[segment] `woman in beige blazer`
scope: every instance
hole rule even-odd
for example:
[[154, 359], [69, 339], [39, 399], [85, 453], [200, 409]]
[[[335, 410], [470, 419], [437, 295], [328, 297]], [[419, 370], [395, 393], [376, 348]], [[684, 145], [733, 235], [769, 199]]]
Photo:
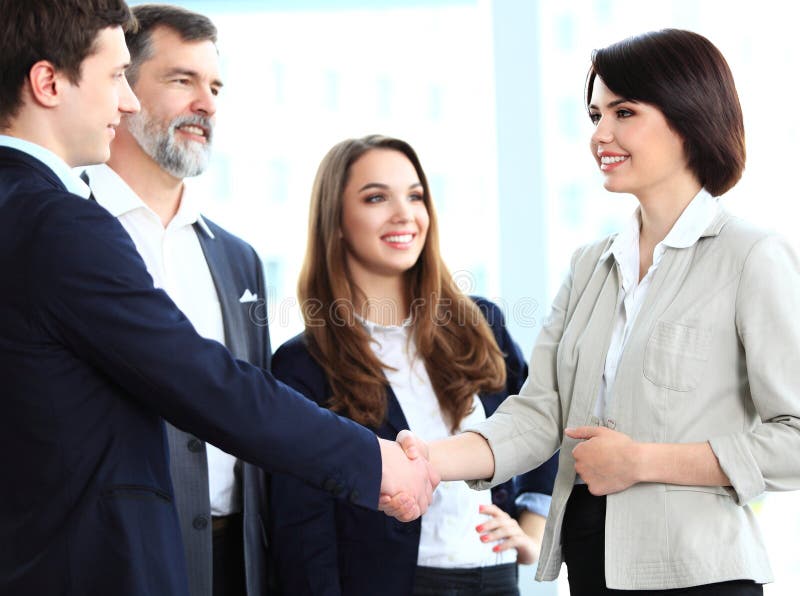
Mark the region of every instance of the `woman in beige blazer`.
[[419, 451], [430, 458], [445, 480], [467, 479], [484, 488], [539, 465], [560, 447], [559, 469], [536, 578], [551, 581], [566, 561], [572, 595], [649, 594], [678, 588], [680, 594], [762, 594], [761, 584], [773, 579], [762, 540], [749, 502], [766, 490], [800, 489], [800, 264], [784, 239], [753, 227], [727, 213], [715, 200], [739, 181], [745, 160], [743, 119], [732, 75], [721, 53], [704, 37], [687, 31], [665, 30], [630, 38], [594, 53], [587, 83], [587, 109], [595, 127], [589, 147], [609, 191], [635, 194], [640, 204], [629, 225], [618, 234], [578, 250], [534, 348], [529, 376], [519, 395], [508, 398], [487, 421], [458, 436], [428, 446], [411, 435], [399, 438], [409, 452]]

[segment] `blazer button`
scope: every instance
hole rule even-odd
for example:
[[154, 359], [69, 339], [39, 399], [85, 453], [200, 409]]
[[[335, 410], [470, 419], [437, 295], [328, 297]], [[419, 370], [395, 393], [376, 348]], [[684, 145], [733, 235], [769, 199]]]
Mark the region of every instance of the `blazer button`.
[[203, 448], [203, 442], [196, 438], [191, 438], [187, 443], [187, 447], [189, 451], [195, 453], [199, 453]]
[[356, 490], [354, 488], [354, 490], [350, 492], [349, 497], [350, 502], [354, 503], [358, 503], [357, 502], [360, 496], [360, 493]]
[[197, 530], [201, 530], [205, 529], [208, 525], [209, 521], [206, 516], [201, 514], [196, 516], [193, 520], [192, 525]]

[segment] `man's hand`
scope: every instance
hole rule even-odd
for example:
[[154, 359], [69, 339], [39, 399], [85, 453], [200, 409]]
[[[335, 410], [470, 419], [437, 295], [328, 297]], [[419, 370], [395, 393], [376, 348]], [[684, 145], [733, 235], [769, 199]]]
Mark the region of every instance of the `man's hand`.
[[432, 500], [432, 494], [440, 479], [438, 474], [425, 458], [416, 453], [414, 458], [408, 457], [399, 443], [378, 439], [380, 445], [383, 471], [381, 485], [381, 495], [378, 508], [385, 513], [402, 521], [407, 522], [416, 519], [426, 511]]
[[639, 481], [637, 473], [641, 461], [636, 454], [638, 444], [625, 434], [603, 427], [586, 426], [573, 429], [565, 429], [565, 434], [571, 438], [584, 440], [571, 451], [575, 460], [575, 470], [586, 483], [591, 493], [595, 495], [606, 495], [622, 491]]

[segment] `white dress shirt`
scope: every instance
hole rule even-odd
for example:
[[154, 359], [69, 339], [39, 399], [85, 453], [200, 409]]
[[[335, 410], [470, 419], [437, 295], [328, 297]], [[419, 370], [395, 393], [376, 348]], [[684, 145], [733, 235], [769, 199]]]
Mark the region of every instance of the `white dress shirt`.
[[594, 415], [603, 426], [614, 427], [614, 421], [605, 420], [619, 363], [628, 338], [645, 298], [653, 277], [667, 248], [686, 248], [695, 244], [720, 210], [719, 202], [705, 190], [701, 190], [687, 206], [664, 239], [655, 246], [652, 264], [643, 278], [639, 281], [640, 256], [639, 245], [641, 221], [640, 207], [636, 209], [627, 226], [615, 239], [610, 247], [601, 257], [601, 262], [613, 254], [621, 283], [612, 334], [598, 397], [595, 406]]
[[[193, 225], [197, 222], [204, 233], [213, 239], [213, 235], [202, 217], [185, 186], [178, 211], [165, 228], [160, 219], [111, 168], [104, 164], [87, 168], [92, 192], [97, 202], [117, 218], [129, 234], [143, 259], [156, 287], [164, 290], [187, 317], [201, 336], [224, 343], [224, 327], [219, 299], [209, 268]], [[235, 458], [206, 442], [208, 465], [211, 514], [215, 516], [229, 515], [240, 510], [234, 475]]]
[[[448, 568], [480, 567], [515, 562], [517, 552], [513, 549], [499, 553], [492, 552], [493, 543], [483, 544], [474, 527], [489, 517], [479, 514], [479, 506], [492, 504], [490, 490], [477, 491], [470, 489], [463, 481], [441, 482], [433, 496], [433, 501], [421, 521], [421, 532], [417, 563], [421, 566]], [[400, 326], [384, 326], [361, 320], [373, 339], [371, 345], [376, 355], [387, 367], [384, 372], [395, 394], [411, 430], [426, 441], [442, 439], [452, 434], [444, 418], [423, 361], [416, 356], [415, 344], [410, 339], [411, 327], [408, 322]], [[462, 427], [475, 424], [486, 418], [482, 402], [475, 394], [473, 411], [461, 422]]]

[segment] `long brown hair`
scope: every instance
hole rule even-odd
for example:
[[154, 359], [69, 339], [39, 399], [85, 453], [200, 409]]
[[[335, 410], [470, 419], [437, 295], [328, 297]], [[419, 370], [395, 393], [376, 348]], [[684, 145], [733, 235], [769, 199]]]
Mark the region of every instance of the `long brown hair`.
[[502, 353], [487, 322], [476, 305], [458, 289], [440, 255], [437, 220], [427, 180], [416, 153], [408, 143], [394, 138], [373, 135], [339, 142], [324, 157], [318, 169], [311, 195], [307, 248], [298, 286], [298, 294], [305, 321], [307, 345], [312, 355], [325, 370], [332, 392], [328, 404], [333, 410], [344, 414], [364, 425], [375, 427], [382, 423], [386, 415], [388, 382], [383, 372], [384, 365], [373, 352], [367, 330], [357, 322], [355, 307], [358, 291], [348, 272], [341, 232], [343, 196], [351, 166], [365, 153], [374, 149], [390, 149], [404, 154], [413, 165], [423, 188], [424, 200], [430, 220], [426, 239], [418, 261], [407, 273], [407, 290], [417, 355], [423, 359], [440, 406], [454, 432], [472, 408], [474, 393], [500, 391], [505, 385], [506, 375]]

